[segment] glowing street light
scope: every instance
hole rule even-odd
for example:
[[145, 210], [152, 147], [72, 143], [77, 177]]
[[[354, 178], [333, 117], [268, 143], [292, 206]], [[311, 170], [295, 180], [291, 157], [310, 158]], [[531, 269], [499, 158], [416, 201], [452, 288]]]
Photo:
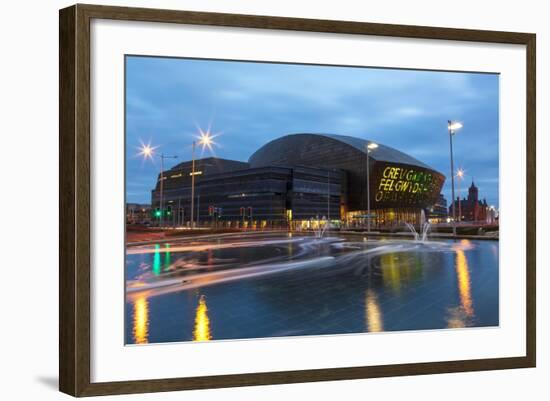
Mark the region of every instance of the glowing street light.
[[150, 143], [144, 144], [146, 143], [141, 142], [141, 146], [137, 148], [139, 149], [138, 155], [143, 157], [144, 161], [148, 159], [152, 160], [155, 152], [158, 146], [153, 146], [152, 147]]
[[193, 141], [192, 146], [192, 155], [191, 190], [191, 213], [190, 217], [191, 221], [191, 228], [193, 228], [195, 224], [194, 215], [194, 209], [195, 187], [195, 174], [196, 176], [195, 167], [195, 148], [197, 143], [202, 146], [202, 152], [206, 148], [212, 151], [212, 146], [216, 144], [212, 139], [217, 135], [212, 135], [208, 129], [206, 132], [199, 128], [200, 135], [197, 137], [198, 141]]
[[214, 144], [213, 137], [209, 132], [203, 133], [205, 132], [201, 132], [201, 134], [199, 138], [199, 145], [200, 143], [203, 147], [208, 147], [211, 151], [212, 149], [212, 145]]
[[462, 128], [463, 126], [464, 125], [460, 122], [456, 121], [448, 121], [449, 125], [449, 130], [456, 131]]
[[[162, 225], [163, 221], [164, 213], [164, 198], [163, 194], [164, 186], [164, 159], [176, 159], [178, 156], [167, 156], [162, 153], [159, 156], [161, 160], [160, 179], [160, 194], [159, 205], [160, 211], [155, 212], [155, 217], [159, 217], [159, 225]], [[146, 144], [142, 143], [138, 154], [142, 156], [145, 160], [149, 159], [152, 160], [156, 154], [155, 150], [159, 147], [158, 146], [154, 147], [150, 144]]]
[[452, 139], [456, 132], [463, 127], [463, 124], [457, 121], [448, 120], [448, 129], [450, 141], [450, 154], [451, 170], [452, 192], [452, 198], [453, 226], [453, 236], [456, 236], [456, 214], [455, 202], [454, 179], [454, 171], [453, 148], [453, 143]]
[[153, 152], [154, 152], [153, 148], [149, 145], [145, 145], [143, 146], [142, 147], [140, 153], [144, 158], [152, 158]]
[[378, 148], [378, 144], [377, 144], [373, 142], [369, 142], [367, 146], [367, 160], [366, 164], [367, 184], [367, 232], [370, 233], [371, 226], [370, 205], [370, 187], [369, 164], [369, 156], [370, 152]]

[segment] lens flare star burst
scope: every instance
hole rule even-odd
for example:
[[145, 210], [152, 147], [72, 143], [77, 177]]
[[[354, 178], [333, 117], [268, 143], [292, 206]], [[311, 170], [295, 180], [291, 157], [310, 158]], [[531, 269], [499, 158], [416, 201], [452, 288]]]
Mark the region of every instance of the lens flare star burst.
[[148, 160], [153, 160], [153, 157], [158, 146], [152, 146], [150, 142], [149, 141], [146, 145], [143, 141], [140, 140], [140, 146], [137, 148], [139, 152], [138, 151], [138, 156], [142, 156], [144, 160], [150, 159]]
[[218, 145], [213, 139], [217, 137], [222, 133], [217, 133], [213, 134], [209, 125], [208, 129], [204, 130], [199, 127], [197, 127], [199, 134], [194, 137], [197, 139], [197, 144], [201, 146], [201, 154], [207, 149], [214, 154], [214, 147]]

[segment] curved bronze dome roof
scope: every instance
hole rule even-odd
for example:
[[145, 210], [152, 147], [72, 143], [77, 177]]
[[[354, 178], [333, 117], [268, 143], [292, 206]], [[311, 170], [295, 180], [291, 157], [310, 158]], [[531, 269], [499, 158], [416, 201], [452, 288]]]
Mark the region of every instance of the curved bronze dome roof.
[[[311, 162], [305, 153], [314, 153], [318, 150], [315, 145], [318, 144], [320, 148], [329, 144], [327, 142], [333, 142], [335, 152], [341, 150], [342, 145], [350, 150], [366, 153], [367, 145], [373, 141], [350, 136], [322, 133], [296, 133], [283, 136], [267, 143], [250, 156], [249, 162], [253, 167], [257, 166], [275, 164], [294, 164], [302, 159], [307, 165], [311, 165]], [[436, 170], [415, 158], [389, 146], [378, 143], [378, 147], [370, 153], [370, 158], [374, 161], [383, 161], [420, 167], [436, 171]], [[324, 161], [322, 152], [321, 152], [319, 162], [321, 166]], [[331, 159], [335, 155], [330, 155]]]

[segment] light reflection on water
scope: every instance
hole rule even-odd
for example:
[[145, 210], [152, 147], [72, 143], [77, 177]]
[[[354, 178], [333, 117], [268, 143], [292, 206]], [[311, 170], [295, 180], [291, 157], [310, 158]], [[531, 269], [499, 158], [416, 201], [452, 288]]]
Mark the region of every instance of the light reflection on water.
[[467, 316], [471, 316], [474, 314], [473, 305], [470, 288], [470, 277], [468, 264], [467, 259], [463, 250], [461, 249], [456, 249], [456, 268], [459, 286], [460, 297], [461, 299], [461, 304]]
[[286, 335], [307, 335], [431, 329], [498, 325], [498, 241], [430, 241], [426, 244], [389, 239], [362, 241], [362, 237], [333, 237], [320, 239], [287, 234], [255, 238], [239, 236], [205, 240], [197, 240], [130, 248], [127, 257], [127, 279], [126, 342], [140, 344], [151, 342], [190, 341], [206, 341], [214, 339], [253, 338]]
[[372, 290], [367, 290], [366, 301], [366, 310], [367, 332], [379, 332], [383, 331], [383, 323], [382, 314], [379, 306], [377, 297], [376, 293]]
[[195, 325], [193, 336], [193, 341], [208, 341], [212, 338], [210, 330], [210, 321], [208, 315], [208, 309], [206, 303], [205, 297], [201, 296], [199, 299], [199, 303], [196, 310]]
[[153, 266], [152, 270], [154, 275], [158, 276], [161, 272], [161, 262], [160, 249], [160, 245], [156, 243], [153, 259]]
[[381, 265], [384, 283], [392, 289], [395, 293], [399, 293], [401, 288], [402, 276], [407, 276], [409, 268], [410, 268], [408, 264], [400, 265], [396, 263], [399, 259], [398, 255], [393, 253], [389, 253], [381, 256]]
[[456, 264], [455, 268], [457, 277], [458, 289], [460, 297], [460, 304], [454, 308], [451, 307], [448, 327], [451, 328], [469, 327], [468, 321], [474, 317], [474, 310], [471, 292], [471, 284], [469, 267], [467, 258], [464, 249], [471, 245], [469, 240], [464, 239], [460, 241], [463, 247], [454, 247], [456, 254]]
[[165, 256], [164, 270], [169, 270], [169, 269], [171, 265], [171, 254], [169, 248], [170, 250], [170, 244], [166, 243], [165, 246], [166, 249]]
[[149, 310], [148, 305], [148, 301], [145, 294], [137, 298], [134, 302], [134, 317], [133, 324], [134, 344], [144, 344], [148, 343]]

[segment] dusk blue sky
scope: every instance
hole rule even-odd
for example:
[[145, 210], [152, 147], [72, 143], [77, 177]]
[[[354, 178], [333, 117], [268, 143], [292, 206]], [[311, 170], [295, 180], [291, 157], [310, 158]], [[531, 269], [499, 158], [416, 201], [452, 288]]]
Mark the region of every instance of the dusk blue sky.
[[[151, 195], [160, 166], [158, 158], [153, 163], [136, 155], [141, 142], [157, 146], [156, 153], [175, 154], [179, 159], [166, 161], [166, 169], [191, 157], [191, 144], [200, 127], [205, 130], [210, 126], [216, 137], [215, 156], [244, 161], [256, 150], [269, 141], [289, 133], [318, 132], [355, 136], [388, 145], [411, 155], [449, 177], [450, 169], [447, 120], [460, 120], [465, 126], [454, 138], [455, 169], [462, 166], [467, 175], [461, 186], [461, 193], [464, 197], [473, 177], [481, 197], [498, 207], [498, 121], [499, 77], [494, 74], [485, 74], [260, 63], [128, 56], [126, 60], [126, 106], [127, 202], [150, 203]], [[450, 179], [446, 179], [443, 192], [447, 200], [451, 199]]]

